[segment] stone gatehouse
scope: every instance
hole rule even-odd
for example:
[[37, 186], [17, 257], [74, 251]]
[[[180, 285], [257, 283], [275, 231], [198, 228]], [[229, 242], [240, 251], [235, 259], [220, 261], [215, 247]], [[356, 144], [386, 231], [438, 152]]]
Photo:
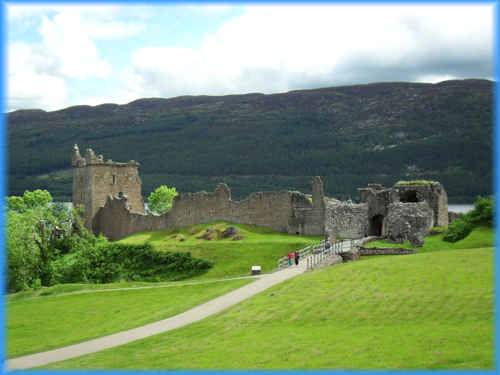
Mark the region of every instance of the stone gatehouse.
[[312, 183], [312, 197], [297, 191], [255, 192], [242, 201], [232, 201], [230, 188], [225, 184], [219, 184], [214, 192], [203, 192], [180, 194], [174, 198], [172, 210], [162, 215], [146, 214], [142, 194], [142, 184], [138, 171], [139, 163], [132, 160], [126, 163], [118, 163], [111, 160], [104, 162], [102, 155], [96, 156], [92, 148], [82, 157], [76, 144], [72, 156], [73, 178], [73, 205], [83, 205], [86, 226], [97, 234], [102, 233], [111, 240], [116, 240], [137, 232], [150, 231], [217, 221], [226, 221], [238, 224], [250, 224], [268, 227], [283, 233], [306, 235], [321, 235], [328, 234], [332, 237], [358, 238], [370, 235], [389, 236], [396, 240], [406, 239], [422, 239], [434, 225], [446, 226], [448, 218], [446, 191], [439, 182], [428, 182], [422, 185], [402, 184], [389, 188], [374, 184], [360, 190], [363, 202], [359, 204], [338, 201], [324, 196], [323, 183], [320, 177], [314, 177]]

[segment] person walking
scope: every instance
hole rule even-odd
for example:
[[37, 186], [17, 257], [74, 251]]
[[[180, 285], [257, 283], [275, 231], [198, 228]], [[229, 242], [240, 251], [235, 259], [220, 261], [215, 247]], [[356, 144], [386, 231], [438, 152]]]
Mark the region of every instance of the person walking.
[[293, 262], [294, 255], [292, 251], [290, 251], [288, 255], [289, 265], [290, 266], [292, 266]]
[[294, 254], [295, 261], [295, 265], [298, 266], [299, 262], [299, 258], [300, 256], [299, 250], [296, 250]]

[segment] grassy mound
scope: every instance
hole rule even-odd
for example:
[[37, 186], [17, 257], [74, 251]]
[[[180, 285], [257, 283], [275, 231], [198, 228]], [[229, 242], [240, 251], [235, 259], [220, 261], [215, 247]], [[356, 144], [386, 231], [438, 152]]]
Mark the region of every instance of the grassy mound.
[[[292, 250], [303, 248], [312, 243], [321, 241], [321, 237], [298, 236], [279, 233], [268, 228], [248, 225], [231, 224], [226, 222], [216, 222], [188, 227], [144, 233], [138, 233], [121, 240], [120, 243], [135, 244], [150, 244], [156, 249], [177, 252], [189, 252], [195, 257], [205, 259], [212, 263], [213, 267], [195, 279], [210, 279], [249, 275], [253, 265], [260, 265], [263, 272], [268, 272], [276, 268], [276, 260]], [[222, 234], [229, 226], [233, 226], [239, 231], [233, 236], [224, 238]]]
[[373, 241], [363, 245], [366, 247], [401, 247], [410, 248], [418, 251], [419, 252], [427, 252], [448, 250], [467, 249], [489, 247], [493, 247], [494, 245], [495, 236], [494, 229], [490, 227], [475, 227], [467, 237], [459, 241], [452, 243], [443, 240], [444, 233], [439, 233], [435, 235], [426, 237], [425, 242], [423, 247], [412, 247], [408, 241], [402, 244], [394, 243], [387, 240]]
[[149, 288], [129, 290], [123, 288], [130, 286], [138, 286], [133, 284], [112, 284], [107, 287], [121, 287], [122, 290], [109, 291], [102, 287], [94, 292], [78, 293], [62, 295], [61, 291], [67, 292], [81, 290], [82, 285], [69, 285], [44, 288], [44, 292], [49, 292], [54, 295], [43, 297], [27, 297], [26, 293], [13, 296], [6, 306], [7, 318], [7, 356], [11, 358], [64, 346], [132, 328], [170, 317], [239, 287], [254, 280], [249, 279], [180, 286], [173, 284]]
[[50, 368], [108, 368], [243, 369], [267, 368], [271, 369], [302, 368], [356, 369], [379, 368], [407, 369], [424, 368], [474, 368], [491, 369], [494, 364], [494, 315], [493, 248], [474, 249], [476, 250], [454, 250], [395, 257], [372, 257], [358, 262], [346, 263], [307, 273], [287, 281], [233, 307], [225, 312], [186, 327], [98, 353], [51, 365]]

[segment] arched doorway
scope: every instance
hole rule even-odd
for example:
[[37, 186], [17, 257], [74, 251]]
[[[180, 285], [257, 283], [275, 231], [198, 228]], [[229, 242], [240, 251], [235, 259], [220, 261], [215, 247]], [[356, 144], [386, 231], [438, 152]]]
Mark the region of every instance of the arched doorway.
[[370, 220], [369, 227], [369, 231], [368, 235], [373, 236], [381, 236], [382, 234], [382, 229], [383, 221], [384, 217], [381, 215], [374, 215]]

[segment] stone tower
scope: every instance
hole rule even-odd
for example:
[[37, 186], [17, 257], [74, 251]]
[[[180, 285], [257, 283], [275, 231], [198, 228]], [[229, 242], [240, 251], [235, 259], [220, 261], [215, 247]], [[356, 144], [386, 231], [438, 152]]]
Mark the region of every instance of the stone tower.
[[138, 171], [139, 164], [133, 160], [126, 163], [120, 163], [109, 160], [104, 162], [102, 155], [96, 156], [92, 149], [87, 149], [84, 157], [81, 156], [77, 145], [75, 144], [72, 154], [73, 184], [72, 200], [74, 207], [83, 205], [85, 226], [92, 231], [94, 217], [98, 211], [106, 202], [108, 195], [116, 196], [127, 195], [130, 209], [135, 212], [144, 213], [144, 202], [142, 196], [142, 183], [140, 179]]

